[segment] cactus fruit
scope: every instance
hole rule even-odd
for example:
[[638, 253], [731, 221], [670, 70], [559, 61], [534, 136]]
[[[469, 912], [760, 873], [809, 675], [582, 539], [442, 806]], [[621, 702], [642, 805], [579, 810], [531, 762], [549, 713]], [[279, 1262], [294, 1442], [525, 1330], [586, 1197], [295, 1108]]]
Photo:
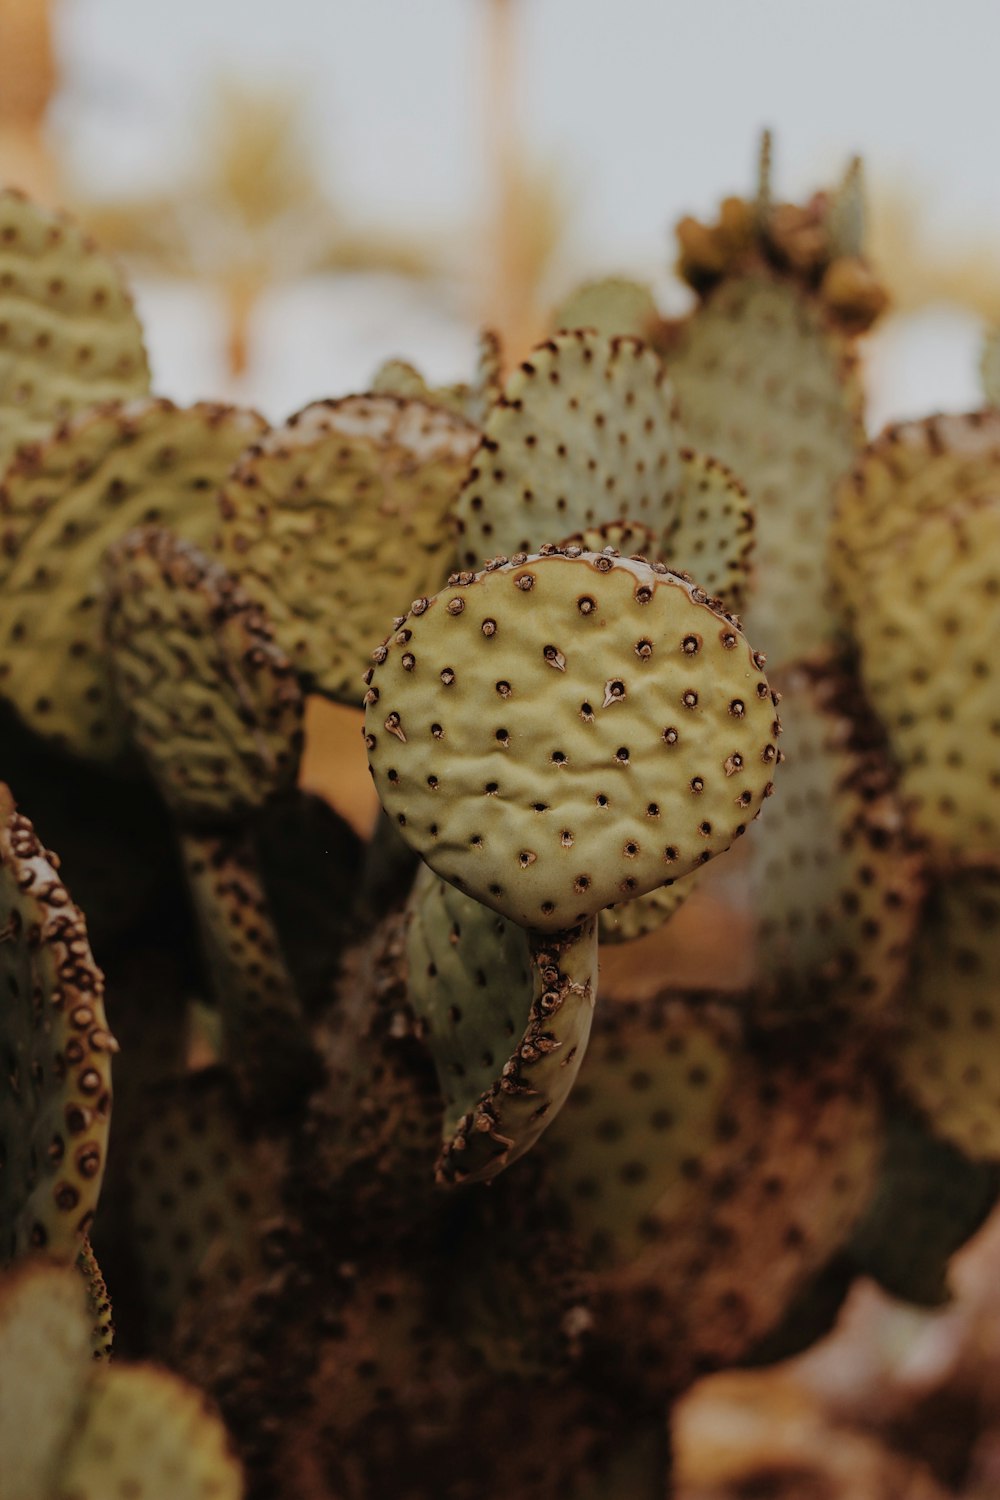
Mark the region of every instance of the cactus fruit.
[[354, 705], [359, 700], [358, 681], [370, 643], [400, 601], [439, 587], [450, 566], [450, 540], [445, 521], [478, 437], [475, 428], [456, 415], [421, 402], [381, 394], [313, 404], [262, 439], [242, 460], [222, 490], [222, 556], [248, 593], [268, 610], [276, 638], [310, 689]]
[[461, 567], [473, 569], [495, 553], [528, 551], [615, 518], [639, 521], [661, 533], [669, 522], [680, 479], [674, 396], [659, 357], [633, 338], [608, 339], [588, 331], [557, 335], [537, 348], [506, 381], [503, 394], [485, 418], [482, 441], [456, 507]]
[[755, 994], [759, 1016], [782, 1017], [807, 1013], [850, 1013], [856, 1023], [870, 1025], [883, 1022], [903, 982], [923, 892], [920, 861], [906, 834], [884, 749], [872, 731], [872, 715], [853, 681], [834, 661], [821, 659], [777, 675], [784, 719], [782, 790], [767, 821], [767, 838], [749, 840], [757, 964]]
[[302, 743], [303, 697], [286, 656], [276, 645], [264, 611], [250, 601], [220, 565], [210, 562], [194, 547], [157, 527], [131, 533], [107, 555], [108, 601], [107, 636], [111, 648], [116, 692], [128, 711], [130, 736], [143, 752], [166, 800], [180, 817], [221, 821], [242, 815], [295, 784]]
[[1000, 1161], [1000, 1111], [989, 1050], [1000, 1026], [1000, 873], [990, 868], [957, 872], [936, 886], [926, 908], [912, 957], [901, 1035], [888, 1058], [899, 1087], [924, 1116], [934, 1134], [950, 1142], [974, 1161]]
[[127, 744], [124, 714], [114, 695], [103, 637], [101, 560], [108, 546], [137, 523], [167, 522], [196, 542], [210, 537], [217, 523], [212, 494], [241, 451], [261, 432], [263, 421], [253, 412], [204, 404], [184, 409], [160, 398], [124, 404], [109, 404], [79, 416], [15, 460], [0, 486], [3, 544], [0, 550], [0, 692], [34, 730], [79, 754], [108, 760]]
[[140, 326], [116, 265], [92, 244], [70, 219], [44, 210], [14, 190], [0, 191], [0, 474], [19, 450], [44, 438], [49, 428], [82, 408], [109, 399], [141, 395], [149, 389], [149, 375]]
[[654, 340], [660, 316], [649, 286], [620, 277], [609, 277], [586, 283], [579, 287], [560, 304], [552, 319], [552, 326], [557, 332], [588, 329], [608, 338], [631, 336], [647, 342]]
[[[479, 575], [460, 574], [434, 599], [419, 598], [390, 641], [376, 651], [366, 702], [366, 740], [378, 794], [409, 842], [442, 877], [519, 924], [550, 933], [569, 928], [625, 896], [639, 896], [698, 867], [740, 837], [770, 791], [780, 729], [762, 667], [733, 620], [704, 594], [660, 565], [555, 547], [536, 557], [498, 560]], [[547, 731], [539, 733], [542, 703]]]
[[435, 1062], [445, 1101], [444, 1147], [437, 1169], [438, 1181], [449, 1184], [487, 1180], [528, 1151], [561, 1108], [572, 1087], [586, 1049], [596, 997], [597, 937], [593, 919], [555, 938], [529, 940], [523, 930], [425, 870], [418, 882], [407, 944], [410, 1001]]
[[102, 1500], [110, 1494], [133, 1495], [144, 1500], [240, 1500], [244, 1492], [242, 1474], [221, 1423], [206, 1403], [203, 1393], [189, 1386], [167, 1370], [144, 1365], [116, 1366], [99, 1369], [88, 1385], [85, 1405], [51, 1500]]
[[75, 1258], [93, 1219], [104, 1169], [111, 1103], [111, 1057], [117, 1046], [107, 1027], [103, 1003], [104, 980], [90, 953], [84, 919], [61, 883], [54, 858], [42, 848], [27, 818], [17, 812], [7, 787], [0, 785], [0, 961], [6, 998], [1, 1032], [9, 1084], [0, 1097], [0, 1143], [4, 1167], [0, 1182], [0, 1224], [3, 1228], [0, 1263], [38, 1247]]
[[877, 703], [899, 771], [899, 792], [913, 832], [925, 842], [937, 867], [970, 859], [1000, 859], [1000, 771], [995, 750], [1000, 739], [995, 645], [1000, 619], [1000, 499], [986, 495], [929, 516], [884, 551], [872, 572], [863, 603], [863, 624], [859, 631], [861, 680], [872, 703]]

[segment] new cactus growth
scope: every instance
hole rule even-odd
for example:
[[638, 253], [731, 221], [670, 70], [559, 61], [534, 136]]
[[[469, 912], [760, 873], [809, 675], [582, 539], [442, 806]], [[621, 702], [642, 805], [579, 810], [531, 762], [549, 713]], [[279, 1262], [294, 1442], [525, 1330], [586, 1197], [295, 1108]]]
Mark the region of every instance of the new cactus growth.
[[[921, 1305], [947, 1295], [949, 1260], [996, 1198], [1000, 1129], [985, 1048], [996, 1029], [998, 792], [992, 646], [997, 618], [996, 413], [907, 425], [864, 448], [852, 347], [883, 298], [864, 260], [859, 169], [802, 208], [774, 201], [766, 151], [756, 201], [727, 200], [715, 225], [681, 225], [682, 266], [700, 301], [681, 324], [667, 324], [639, 285], [596, 283], [564, 301], [553, 334], [502, 380], [499, 341], [485, 335], [472, 379], [437, 389], [401, 360], [381, 368], [373, 391], [317, 402], [272, 430], [254, 413], [149, 398], [138, 327], [111, 267], [62, 222], [0, 196], [0, 390], [7, 469], [0, 482], [0, 778], [0, 1023], [0, 1259], [15, 1262], [0, 1282], [0, 1488], [14, 1500], [237, 1499], [245, 1479], [200, 1391], [218, 1399], [253, 1500], [470, 1500], [667, 1494], [666, 1406], [703, 1371], [798, 1351], [830, 1328], [853, 1277], [865, 1273]], [[383, 820], [367, 849], [332, 809], [299, 788], [306, 698], [316, 692], [358, 708]], [[714, 946], [748, 929], [754, 954], [726, 952], [726, 973], [682, 990], [662, 958], [635, 1004], [598, 991], [601, 943], [650, 954], [690, 894], [688, 913], [728, 900]], [[108, 1151], [112, 1031], [123, 1040], [105, 1201], [96, 1196]], [[162, 1358], [182, 1374], [125, 1363], [118, 1352]], [[98, 969], [75, 898], [93, 907]], [[14, 1467], [3, 1452], [31, 1424]]]

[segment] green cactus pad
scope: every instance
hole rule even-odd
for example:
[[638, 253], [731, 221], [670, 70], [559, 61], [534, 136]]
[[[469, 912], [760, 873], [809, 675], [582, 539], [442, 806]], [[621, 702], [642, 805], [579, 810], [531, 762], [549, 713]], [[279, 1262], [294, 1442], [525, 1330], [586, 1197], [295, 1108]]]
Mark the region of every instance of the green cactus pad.
[[217, 563], [160, 528], [135, 531], [112, 549], [107, 558], [108, 602], [107, 633], [112, 652], [116, 691], [128, 710], [130, 735], [143, 752], [168, 803], [179, 816], [221, 820], [241, 815], [295, 784], [302, 743], [303, 697], [286, 656], [277, 646], [265, 614]]
[[1000, 873], [985, 869], [957, 873], [934, 890], [924, 915], [912, 961], [901, 1035], [887, 1055], [900, 1087], [925, 1116], [933, 1131], [975, 1160], [1000, 1161], [1000, 1112], [992, 1056], [1000, 1026]]
[[989, 406], [994, 407], [1000, 406], [1000, 330], [994, 328], [989, 331], [984, 341], [980, 361], [980, 373], [983, 393]]
[[[0, 191], [0, 475], [21, 446], [43, 439], [50, 427], [79, 409], [104, 400], [143, 394], [149, 389], [149, 375], [140, 325], [116, 264], [91, 243], [74, 222], [34, 204], [15, 190]], [[0, 513], [0, 540], [5, 529]]]
[[52, 1492], [52, 1500], [107, 1500], [111, 1496], [128, 1496], [135, 1500], [240, 1500], [244, 1493], [242, 1473], [222, 1423], [207, 1404], [204, 1394], [166, 1370], [147, 1365], [115, 1366], [100, 1369], [90, 1383], [85, 1406], [58, 1481]]
[[0, 1449], [4, 1500], [49, 1500], [91, 1373], [91, 1347], [84, 1284], [74, 1269], [34, 1257], [0, 1276]]
[[650, 338], [661, 319], [651, 290], [647, 285], [619, 277], [607, 277], [583, 284], [561, 303], [553, 316], [552, 325], [556, 331], [590, 329], [605, 337], [630, 336], [644, 340]]
[[76, 753], [106, 760], [125, 744], [125, 715], [114, 695], [103, 633], [101, 560], [108, 546], [136, 525], [165, 521], [196, 542], [210, 538], [218, 522], [212, 496], [238, 455], [262, 431], [263, 420], [249, 411], [205, 404], [181, 409], [164, 399], [151, 399], [125, 404], [108, 404], [62, 427], [12, 465], [0, 487], [0, 692], [34, 730]]
[[372, 395], [390, 394], [409, 400], [417, 400], [446, 409], [478, 426], [482, 424], [490, 407], [500, 394], [501, 380], [501, 353], [498, 336], [491, 331], [484, 329], [479, 339], [476, 377], [471, 384], [461, 383], [444, 387], [432, 387], [413, 365], [400, 359], [387, 360], [379, 369], [372, 382]]
[[1000, 860], [1000, 687], [996, 649], [1000, 618], [1000, 500], [994, 495], [930, 516], [884, 551], [865, 597], [859, 626], [860, 674], [867, 694], [885, 726], [893, 758], [899, 768], [899, 793], [913, 832], [926, 842], [936, 866], [973, 859]]
[[245, 828], [222, 833], [185, 830], [181, 840], [182, 853], [205, 953], [222, 1017], [224, 1053], [262, 1108], [281, 1111], [291, 1100], [300, 1100], [315, 1080], [315, 1062], [302, 1009], [274, 923], [252, 840]]
[[728, 608], [737, 612], [744, 608], [749, 589], [751, 556], [754, 543], [754, 514], [743, 483], [718, 459], [685, 449], [681, 451], [681, 479], [676, 513], [669, 523], [659, 554], [670, 567], [691, 574], [705, 590], [722, 598]]
[[616, 944], [631, 941], [657, 930], [667, 922], [696, 888], [698, 883], [698, 872], [694, 871], [681, 879], [659, 887], [640, 897], [619, 903], [605, 909], [598, 915], [599, 942]]
[[594, 922], [587, 923], [581, 932], [552, 941], [530, 941], [523, 930], [425, 870], [418, 879], [407, 944], [410, 1001], [435, 1062], [445, 1103], [445, 1148], [437, 1168], [440, 1182], [484, 1181], [525, 1154], [557, 1115], [575, 1081], [586, 1048], [596, 998], [597, 946]]
[[949, 1301], [948, 1260], [984, 1224], [1000, 1193], [1000, 1165], [971, 1161], [953, 1146], [935, 1138], [911, 1111], [895, 1110], [889, 1118], [885, 1150], [874, 1197], [851, 1239], [850, 1252], [860, 1272], [873, 1278], [892, 1295], [919, 1306], [936, 1307]]
[[778, 677], [784, 726], [781, 794], [769, 810], [764, 837], [750, 839], [757, 978], [755, 996], [759, 1016], [782, 1019], [798, 1014], [838, 1010], [867, 1025], [883, 1020], [903, 981], [922, 896], [921, 864], [906, 835], [885, 752], [872, 733], [872, 714], [854, 680], [829, 661], [792, 669]]
[[198, 1279], [210, 1250], [223, 1257], [226, 1280], [234, 1286], [259, 1268], [259, 1224], [276, 1211], [276, 1191], [266, 1163], [248, 1130], [246, 1116], [232, 1079], [221, 1068], [212, 1068], [156, 1087], [148, 1097], [146, 1116], [132, 1141], [129, 1180], [136, 1253], [145, 1296], [148, 1331], [157, 1343], [166, 1338], [182, 1300], [198, 1292]]
[[994, 410], [962, 415], [937, 415], [924, 420], [890, 426], [858, 456], [857, 464], [840, 489], [832, 536], [830, 563], [841, 603], [851, 619], [865, 604], [872, 576], [879, 573], [886, 550], [903, 540], [928, 516], [946, 511], [955, 504], [1000, 491], [1000, 411]]
[[384, 395], [315, 403], [266, 436], [239, 465], [221, 494], [223, 558], [248, 592], [268, 609], [277, 639], [311, 689], [356, 705], [367, 652], [386, 621], [418, 593], [438, 587], [449, 566], [452, 544], [446, 520], [477, 440], [476, 429], [453, 414], [421, 402]]
[[774, 665], [808, 654], [830, 638], [835, 622], [824, 604], [828, 533], [837, 485], [848, 474], [863, 440], [859, 395], [846, 342], [829, 328], [819, 305], [790, 280], [762, 272], [723, 281], [681, 326], [667, 358], [689, 443], [733, 466], [749, 489], [756, 517], [755, 592], [745, 618], [747, 629]]
[[104, 980], [91, 955], [83, 916], [73, 904], [57, 873], [58, 862], [41, 847], [27, 818], [17, 812], [7, 788], [0, 783], [0, 965], [5, 1003], [0, 1033], [7, 1083], [0, 1097], [0, 1157], [4, 1164], [0, 1184], [0, 1263], [36, 1247], [75, 1258], [91, 1225], [104, 1169], [111, 1102], [111, 1055], [118, 1047], [107, 1028], [103, 1003]]
[[378, 794], [411, 843], [439, 875], [521, 925], [551, 933], [574, 925], [625, 896], [638, 896], [697, 867], [730, 845], [758, 812], [779, 755], [774, 705], [759, 663], [731, 617], [663, 566], [552, 547], [539, 556], [498, 562], [479, 575], [461, 574], [433, 600], [418, 599], [389, 642], [376, 651], [366, 702], [366, 740]]
[[641, 522], [660, 533], [668, 522], [680, 478], [674, 396], [659, 357], [635, 339], [611, 339], [586, 331], [558, 335], [540, 346], [508, 377], [503, 394], [484, 422], [482, 442], [456, 507], [461, 565], [473, 569], [494, 554], [536, 550], [542, 544], [618, 518]]

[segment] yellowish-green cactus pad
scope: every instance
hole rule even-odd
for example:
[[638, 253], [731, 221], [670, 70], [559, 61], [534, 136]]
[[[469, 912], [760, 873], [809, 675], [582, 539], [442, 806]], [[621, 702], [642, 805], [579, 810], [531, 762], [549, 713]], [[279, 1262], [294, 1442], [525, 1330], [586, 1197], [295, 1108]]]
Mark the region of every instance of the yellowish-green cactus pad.
[[621, 519], [644, 523], [661, 534], [673, 512], [680, 475], [673, 392], [658, 355], [633, 338], [611, 339], [586, 331], [558, 335], [538, 347], [508, 378], [502, 395], [485, 419], [482, 442], [456, 508], [461, 566], [474, 569], [496, 553], [528, 551], [593, 526]]
[[208, 540], [217, 527], [215, 491], [241, 451], [263, 430], [263, 420], [254, 413], [224, 406], [198, 405], [186, 409], [152, 398], [127, 404], [107, 404], [63, 426], [12, 464], [0, 488], [0, 692], [34, 730], [79, 754], [105, 759], [119, 752], [125, 741], [125, 715], [115, 696], [103, 633], [102, 560], [107, 548], [137, 524], [165, 523], [196, 542]]
[[72, 220], [36, 205], [15, 190], [0, 191], [0, 475], [20, 447], [45, 439], [49, 428], [80, 409], [101, 401], [143, 394], [149, 389], [149, 376], [141, 329], [117, 265], [94, 246]]
[[589, 329], [609, 338], [626, 335], [645, 340], [653, 333], [659, 320], [659, 313], [651, 290], [647, 285], [621, 277], [607, 277], [583, 284], [561, 303], [553, 316], [552, 325], [556, 331]]
[[17, 812], [7, 788], [0, 783], [0, 965], [4, 998], [0, 1030], [7, 1082], [0, 1096], [0, 1263], [36, 1247], [75, 1259], [92, 1222], [104, 1171], [111, 1102], [111, 1057], [117, 1046], [107, 1027], [103, 1004], [104, 980], [92, 957], [83, 916], [73, 904], [57, 872], [59, 862], [41, 846], [28, 819]]
[[450, 566], [452, 543], [446, 520], [479, 435], [474, 427], [447, 410], [390, 395], [372, 395], [313, 404], [268, 435], [238, 467], [222, 493], [222, 545], [224, 560], [250, 594], [267, 608], [278, 641], [310, 688], [354, 705], [364, 692], [359, 682], [371, 643], [415, 594], [439, 587]]
[[554, 547], [537, 556], [496, 563], [479, 575], [461, 574], [434, 599], [420, 598], [375, 656], [366, 703], [366, 740], [378, 794], [408, 840], [439, 875], [521, 925], [550, 932], [573, 926], [606, 906], [651, 890], [702, 865], [743, 833], [771, 789], [779, 729], [768, 681], [734, 619], [662, 565]]
[[372, 382], [372, 394], [381, 395], [390, 394], [409, 400], [417, 400], [448, 410], [478, 426], [485, 420], [486, 413], [501, 393], [501, 350], [498, 336], [490, 330], [484, 330], [479, 337], [477, 367], [473, 382], [444, 386], [431, 386], [415, 366], [401, 359], [390, 359], [381, 365]]
[[276, 644], [265, 612], [248, 598], [224, 569], [191, 545], [156, 527], [134, 532], [112, 549], [107, 561], [108, 607], [107, 629], [118, 696], [127, 708], [131, 736], [142, 750], [168, 803], [183, 817], [223, 819], [241, 815], [295, 784], [302, 742], [303, 697], [287, 657]]
[[681, 453], [681, 477], [677, 505], [661, 543], [660, 556], [671, 568], [688, 573], [705, 589], [721, 598], [729, 609], [740, 612], [746, 605], [751, 579], [751, 558], [754, 541], [754, 512], [745, 487], [736, 475], [716, 458], [684, 449]]

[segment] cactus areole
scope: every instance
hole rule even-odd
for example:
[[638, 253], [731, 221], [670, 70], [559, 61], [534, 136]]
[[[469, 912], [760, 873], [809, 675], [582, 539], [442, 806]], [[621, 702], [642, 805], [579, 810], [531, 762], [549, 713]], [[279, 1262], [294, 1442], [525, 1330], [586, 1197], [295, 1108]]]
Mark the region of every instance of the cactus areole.
[[457, 573], [436, 597], [418, 599], [377, 651], [367, 680], [365, 737], [377, 791], [403, 835], [441, 877], [523, 926], [545, 932], [566, 930], [613, 903], [636, 897], [697, 868], [741, 836], [771, 790], [780, 727], [761, 658], [742, 636], [737, 619], [704, 592], [663, 565], [570, 547], [547, 547], [537, 554], [495, 559], [481, 573]]

